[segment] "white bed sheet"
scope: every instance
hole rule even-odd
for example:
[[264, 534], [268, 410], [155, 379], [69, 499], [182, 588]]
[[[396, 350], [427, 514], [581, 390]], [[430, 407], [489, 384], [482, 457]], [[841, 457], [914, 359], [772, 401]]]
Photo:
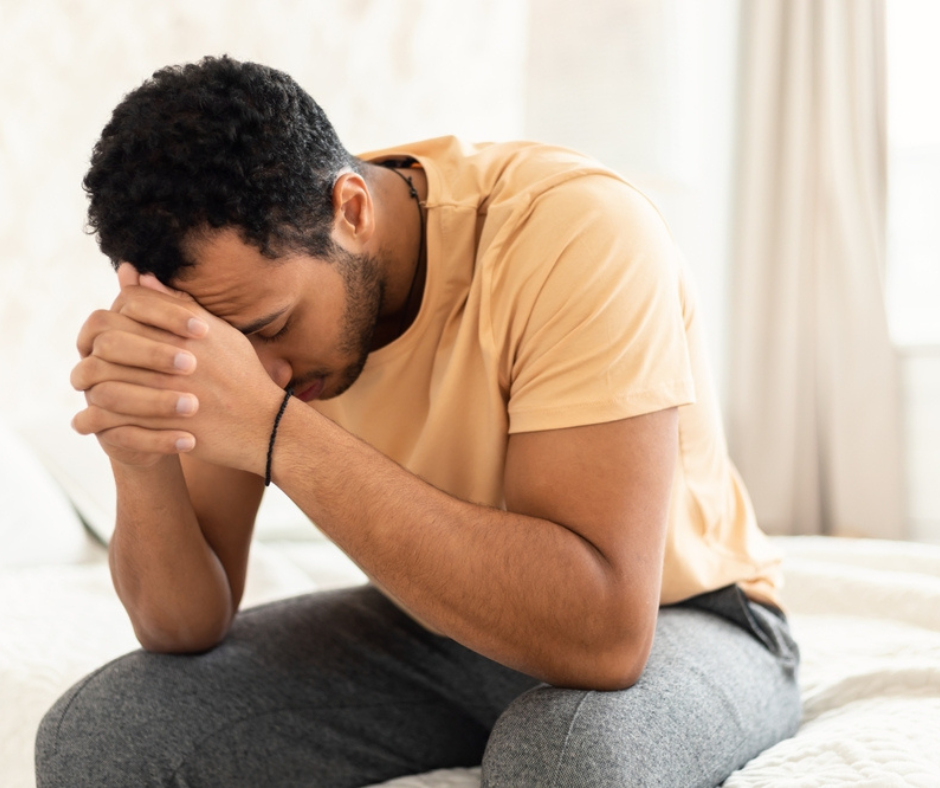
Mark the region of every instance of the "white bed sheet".
[[[774, 747], [728, 778], [727, 788], [787, 787], [940, 786], [940, 573], [940, 547], [884, 542], [798, 538], [780, 540], [786, 551], [786, 600], [803, 653], [802, 682], [805, 718], [797, 736]], [[102, 555], [84, 565], [7, 569], [0, 574], [0, 784], [6, 788], [33, 788], [32, 748], [36, 727], [47, 707], [70, 685], [96, 666], [136, 646], [129, 623], [112, 591]], [[334, 548], [323, 542], [258, 544], [252, 556], [246, 605], [319, 588], [335, 587], [361, 581], [363, 575]], [[385, 788], [479, 788], [478, 769], [454, 769], [390, 781]]]

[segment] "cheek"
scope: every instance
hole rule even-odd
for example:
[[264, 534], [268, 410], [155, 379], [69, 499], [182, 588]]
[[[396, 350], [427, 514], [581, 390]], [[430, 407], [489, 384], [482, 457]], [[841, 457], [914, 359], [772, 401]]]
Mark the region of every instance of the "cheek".
[[317, 313], [315, 317], [298, 326], [297, 334], [291, 338], [292, 349], [301, 356], [316, 356], [321, 358], [336, 355], [344, 337], [344, 319], [341, 311], [332, 307], [324, 311]]

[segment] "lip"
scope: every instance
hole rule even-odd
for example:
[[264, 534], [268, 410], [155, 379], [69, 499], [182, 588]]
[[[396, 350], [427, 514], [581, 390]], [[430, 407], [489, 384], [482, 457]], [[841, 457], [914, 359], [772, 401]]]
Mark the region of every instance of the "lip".
[[295, 396], [302, 401], [307, 402], [314, 400], [321, 394], [324, 384], [324, 378], [317, 378], [310, 386], [300, 391], [295, 393]]

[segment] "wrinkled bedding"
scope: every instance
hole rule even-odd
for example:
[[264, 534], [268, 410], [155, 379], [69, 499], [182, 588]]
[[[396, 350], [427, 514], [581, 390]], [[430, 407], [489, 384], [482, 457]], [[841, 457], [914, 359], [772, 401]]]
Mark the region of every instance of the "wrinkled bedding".
[[[816, 538], [779, 539], [787, 554], [785, 599], [803, 654], [802, 681], [804, 719], [798, 734], [761, 755], [727, 780], [728, 788], [840, 786], [940, 786], [940, 587], [940, 547], [902, 543]], [[108, 659], [136, 647], [133, 632], [112, 589], [102, 553], [79, 565], [3, 569], [0, 573], [0, 783], [6, 788], [33, 788], [32, 743], [39, 720], [58, 695], [79, 678]], [[343, 555], [325, 542], [257, 544], [251, 560], [246, 606], [288, 595], [364, 581], [362, 575]], [[454, 769], [392, 780], [385, 788], [479, 788], [477, 769]]]

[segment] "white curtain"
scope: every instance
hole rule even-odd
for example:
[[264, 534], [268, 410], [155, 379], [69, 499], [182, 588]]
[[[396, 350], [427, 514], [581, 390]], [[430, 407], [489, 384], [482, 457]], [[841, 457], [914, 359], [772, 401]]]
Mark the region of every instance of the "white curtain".
[[732, 453], [749, 488], [763, 529], [773, 533], [818, 533], [902, 538], [903, 518], [898, 367], [888, 334], [883, 294], [885, 255], [886, 154], [884, 8], [882, 0], [744, 0], [742, 7], [739, 166], [737, 183], [729, 433]]

